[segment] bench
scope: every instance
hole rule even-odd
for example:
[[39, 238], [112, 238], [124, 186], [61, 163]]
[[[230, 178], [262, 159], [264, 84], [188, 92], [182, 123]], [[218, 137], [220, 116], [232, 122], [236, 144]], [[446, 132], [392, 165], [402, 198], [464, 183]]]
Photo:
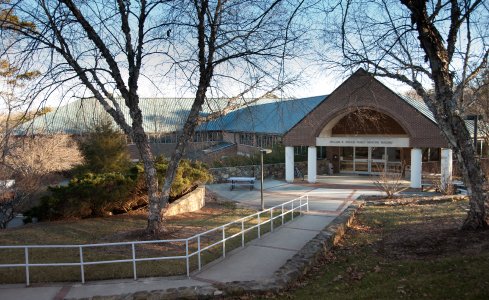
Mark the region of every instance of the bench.
[[254, 177], [231, 177], [226, 180], [231, 183], [231, 188], [229, 189], [233, 190], [236, 186], [240, 185], [243, 186], [250, 186], [250, 190], [253, 190], [255, 181], [257, 179]]

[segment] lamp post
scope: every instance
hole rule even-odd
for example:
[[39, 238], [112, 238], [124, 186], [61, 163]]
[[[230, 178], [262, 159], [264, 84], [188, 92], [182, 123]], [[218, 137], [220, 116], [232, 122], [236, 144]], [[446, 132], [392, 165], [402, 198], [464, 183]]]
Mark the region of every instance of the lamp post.
[[272, 150], [270, 149], [260, 149], [260, 153], [261, 169], [260, 189], [261, 197], [261, 210], [263, 211], [265, 208], [264, 204], [263, 191], [264, 172], [264, 167], [263, 158], [264, 154], [267, 154], [272, 152]]

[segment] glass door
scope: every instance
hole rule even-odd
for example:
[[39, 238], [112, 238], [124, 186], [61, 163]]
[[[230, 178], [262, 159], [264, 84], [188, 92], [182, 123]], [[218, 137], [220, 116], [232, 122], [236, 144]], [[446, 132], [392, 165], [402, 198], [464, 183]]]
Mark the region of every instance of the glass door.
[[354, 150], [355, 155], [354, 160], [354, 171], [357, 173], [369, 173], [369, 147], [355, 147]]
[[394, 148], [391, 147], [387, 148], [387, 172], [394, 173], [401, 173], [405, 170], [403, 170], [404, 165], [403, 167], [401, 160], [401, 149], [399, 148]]
[[388, 163], [388, 157], [387, 153], [389, 148], [383, 147], [344, 147], [340, 149], [340, 172], [348, 173], [367, 174], [378, 174], [384, 171]]
[[354, 147], [344, 147], [340, 149], [340, 172], [346, 172], [346, 173], [350, 172], [350, 173], [354, 171]]
[[369, 172], [372, 173], [380, 173], [384, 171], [386, 166], [386, 148], [384, 147], [370, 147], [371, 156], [370, 163], [370, 168]]

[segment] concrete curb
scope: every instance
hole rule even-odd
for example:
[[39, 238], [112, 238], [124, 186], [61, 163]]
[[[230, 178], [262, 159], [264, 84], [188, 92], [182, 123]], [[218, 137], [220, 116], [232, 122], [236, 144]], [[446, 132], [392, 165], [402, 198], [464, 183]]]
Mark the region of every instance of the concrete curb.
[[272, 278], [266, 280], [238, 281], [223, 283], [215, 283], [204, 286], [196, 286], [173, 288], [162, 290], [145, 291], [120, 295], [104, 296], [96, 296], [89, 298], [81, 298], [84, 300], [128, 300], [151, 299], [207, 299], [228, 296], [235, 296], [245, 294], [262, 294], [272, 292], [276, 292], [287, 289], [291, 285], [311, 270], [312, 266], [340, 240], [353, 220], [357, 211], [365, 203], [362, 201], [355, 201], [350, 205], [327, 226], [281, 267], [277, 270]]
[[419, 197], [401, 198], [393, 200], [383, 199], [385, 200], [371, 200], [365, 199], [365, 206], [399, 206], [412, 204], [423, 205], [430, 204], [445, 203], [462, 200], [466, 198], [466, 196], [456, 195], [445, 195], [447, 196], [423, 197]]

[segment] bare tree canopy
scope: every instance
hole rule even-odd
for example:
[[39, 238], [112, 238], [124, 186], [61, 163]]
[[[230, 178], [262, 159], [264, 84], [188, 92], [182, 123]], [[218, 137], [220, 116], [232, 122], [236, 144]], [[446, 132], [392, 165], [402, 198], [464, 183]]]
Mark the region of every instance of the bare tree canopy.
[[[294, 19], [300, 12], [304, 1], [275, 0], [233, 1], [184, 0], [174, 1], [149, 0], [133, 1], [119, 0], [115, 1], [101, 0], [85, 1], [65, 0], [55, 1], [33, 0], [13, 0], [2, 2], [2, 15], [16, 15], [15, 22], [5, 17], [2, 26], [3, 42], [4, 53], [14, 65], [34, 68], [43, 74], [30, 89], [30, 98], [46, 98], [52, 95], [75, 96], [91, 96], [97, 99], [122, 130], [132, 138], [144, 163], [149, 202], [148, 232], [157, 233], [161, 228], [161, 210], [167, 205], [169, 190], [178, 164], [199, 120], [199, 112], [206, 101], [208, 94], [222, 95], [227, 86], [233, 84], [240, 87], [228, 104], [228, 108], [237, 108], [241, 97], [256, 90], [265, 93], [279, 89], [288, 81], [281, 71], [285, 57], [292, 56], [292, 49], [298, 49], [296, 41], [302, 32], [295, 29]], [[140, 83], [144, 78], [158, 85], [157, 80], [167, 80], [175, 73], [185, 80], [185, 85], [195, 96], [195, 101], [177, 145], [160, 196], [154, 165], [154, 160], [142, 123], [142, 115], [140, 105]], [[124, 117], [123, 110], [129, 110], [130, 120]], [[19, 20], [34, 26], [18, 26]], [[120, 105], [116, 97], [124, 98], [124, 105]]]
[[466, 111], [470, 105], [464, 95], [469, 84], [487, 65], [489, 50], [489, 8], [483, 0], [431, 0], [375, 0], [367, 1], [347, 0], [338, 2], [337, 10], [341, 11], [341, 17], [334, 28], [331, 22], [325, 30], [326, 35], [341, 52], [338, 63], [344, 68], [355, 68], [362, 67], [374, 75], [394, 79], [410, 86], [421, 96], [433, 113], [442, 132], [454, 152], [470, 194], [470, 211], [462, 228], [487, 228], [486, 196], [483, 189], [486, 181], [475, 154], [473, 144], [463, 120]]

